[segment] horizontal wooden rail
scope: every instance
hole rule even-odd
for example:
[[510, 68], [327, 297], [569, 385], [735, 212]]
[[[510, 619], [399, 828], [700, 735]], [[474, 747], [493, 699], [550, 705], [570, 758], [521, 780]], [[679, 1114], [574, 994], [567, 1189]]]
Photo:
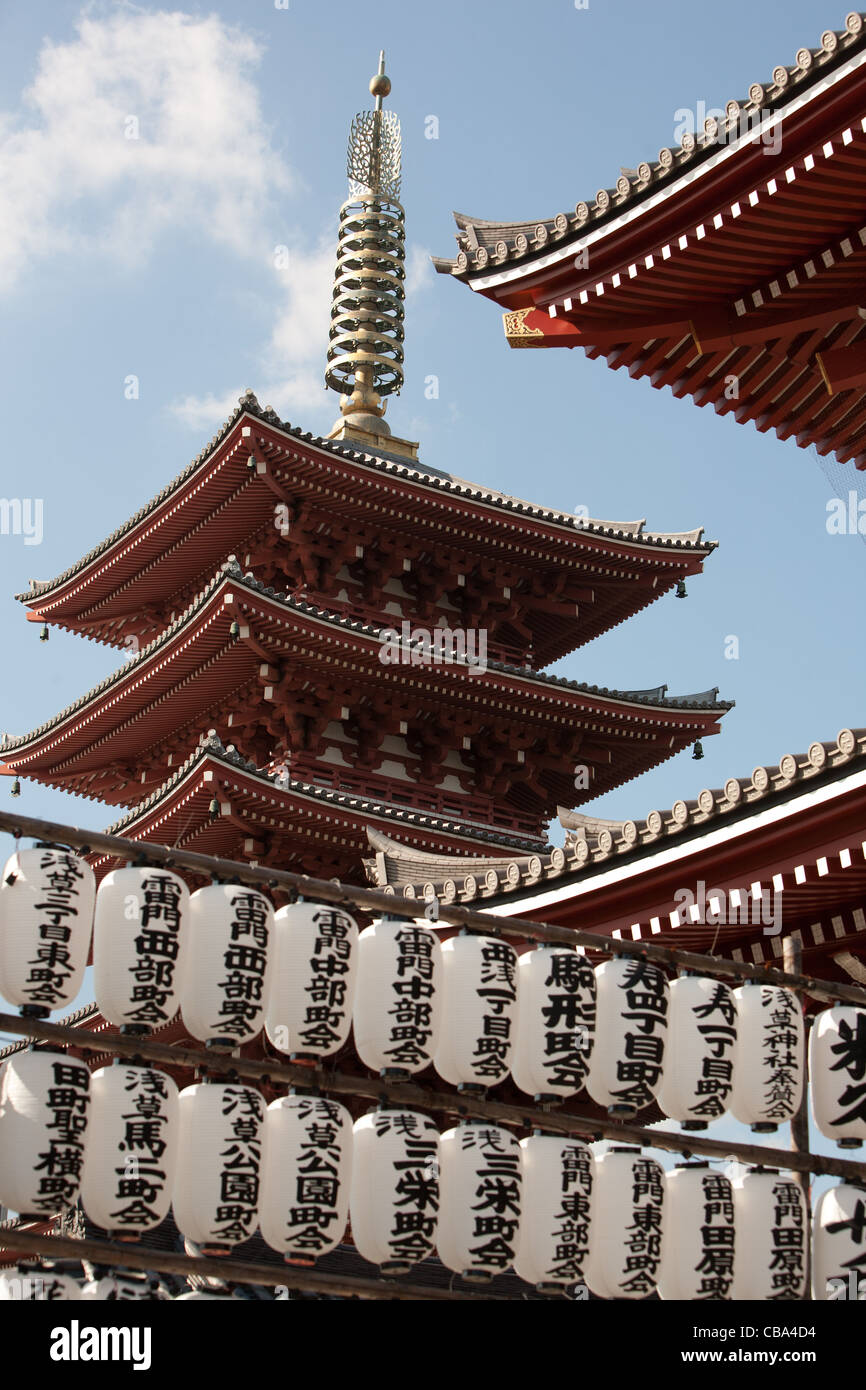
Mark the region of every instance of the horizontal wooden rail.
[[417, 1083], [331, 1072], [325, 1068], [239, 1057], [229, 1053], [161, 1043], [142, 1037], [129, 1037], [0, 1013], [0, 1030], [97, 1054], [137, 1057], [168, 1067], [184, 1067], [238, 1081], [281, 1083], [333, 1094], [486, 1120], [524, 1129], [536, 1129], [588, 1140], [606, 1139], [678, 1153], [686, 1157], [695, 1155], [718, 1159], [741, 1158], [745, 1163], [806, 1173], [825, 1174], [866, 1182], [866, 1164], [834, 1157], [711, 1139], [697, 1133], [681, 1134], [606, 1118], [583, 1117], [529, 1101], [523, 1106], [436, 1089]]
[[[413, 918], [423, 914], [424, 902], [329, 880], [321, 880], [291, 871], [257, 866], [67, 826], [62, 824], [0, 811], [0, 831], [68, 845], [89, 852], [100, 850], [113, 857], [167, 867], [185, 868], [211, 877], [282, 889], [292, 894], [337, 905], [354, 905], [368, 912]], [[842, 984], [789, 973], [772, 968], [662, 946], [651, 942], [630, 943], [577, 929], [541, 923], [514, 916], [506, 918], [452, 904], [439, 904], [438, 918], [446, 923], [500, 936], [517, 936], [532, 940], [577, 946], [607, 954], [639, 957], [669, 968], [742, 980], [749, 979], [784, 986], [830, 1002], [842, 1002], [866, 1008], [866, 989], [854, 985]]]
[[55, 1259], [87, 1260], [99, 1265], [185, 1276], [194, 1275], [234, 1283], [280, 1287], [329, 1295], [378, 1300], [439, 1301], [512, 1301], [500, 1294], [466, 1292], [402, 1281], [337, 1275], [315, 1270], [300, 1270], [292, 1266], [263, 1265], [229, 1256], [195, 1257], [152, 1249], [138, 1243], [123, 1243], [52, 1235], [18, 1229], [0, 1231], [0, 1249], [12, 1253], [12, 1258], [22, 1255], [40, 1255]]

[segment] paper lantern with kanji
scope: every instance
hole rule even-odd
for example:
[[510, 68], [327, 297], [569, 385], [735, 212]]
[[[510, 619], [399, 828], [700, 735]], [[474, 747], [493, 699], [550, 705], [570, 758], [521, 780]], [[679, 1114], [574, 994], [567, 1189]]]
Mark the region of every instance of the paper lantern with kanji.
[[586, 1085], [587, 1092], [594, 1101], [616, 1116], [628, 1118], [652, 1102], [660, 1084], [664, 1059], [669, 1007], [669, 989], [666, 977], [655, 964], [630, 956], [618, 956], [606, 960], [596, 968], [597, 1001], [596, 1034]]
[[732, 1295], [735, 1252], [735, 1213], [732, 1183], [725, 1174], [711, 1170], [707, 1162], [682, 1163], [665, 1174], [666, 1197], [661, 1260], [658, 1277], [658, 1291], [661, 1299], [675, 1301], [729, 1300]]
[[267, 1037], [279, 1051], [304, 1060], [331, 1056], [342, 1048], [348, 1038], [352, 1016], [357, 966], [358, 927], [353, 917], [342, 908], [298, 900], [275, 913], [273, 954], [266, 1019]]
[[802, 1010], [797, 995], [785, 987], [749, 982], [733, 991], [737, 1007], [737, 1041], [734, 1054], [734, 1082], [728, 1107], [738, 1121], [750, 1125], [755, 1132], [771, 1132], [794, 1115], [800, 1105], [804, 1081], [804, 1030]]
[[708, 1123], [724, 1114], [733, 1081], [733, 1057], [737, 1031], [737, 1013], [732, 991], [723, 983], [714, 979], [686, 976], [671, 981], [668, 1029], [662, 1077], [657, 1096], [661, 1110], [690, 1130], [704, 1129]]
[[171, 1020], [177, 1012], [185, 949], [185, 922], [190, 896], [188, 888], [178, 876], [162, 868], [130, 867], [111, 871], [98, 886], [94, 919], [93, 980], [96, 1005], [104, 1018], [116, 1025], [147, 1031]]
[[241, 885], [211, 884], [193, 893], [188, 904], [189, 925], [186, 957], [181, 984], [181, 1010], [184, 1023], [193, 1038], [236, 1046], [255, 1038], [262, 1029], [267, 1001], [268, 975], [274, 916], [273, 906], [262, 893]]
[[209, 1083], [191, 1085], [179, 1093], [178, 1153], [172, 1197], [175, 1222], [183, 1235], [207, 1253], [224, 1253], [253, 1234], [258, 1218], [262, 1131], [265, 1105], [258, 1091], [237, 1084]]
[[431, 1063], [439, 1040], [442, 1009], [442, 949], [434, 930], [419, 922], [387, 918], [375, 921], [360, 934], [358, 949], [359, 962], [353, 1016], [354, 1045], [365, 1066], [384, 1075], [410, 1075], [422, 1070]]
[[541, 1134], [534, 1134], [520, 1141], [522, 1169], [522, 1205], [514, 1268], [520, 1278], [544, 1291], [553, 1291], [584, 1282], [584, 1267], [588, 1256], [593, 1209], [594, 1157], [588, 1146], [576, 1140]]
[[169, 1210], [177, 1156], [178, 1122], [178, 1091], [171, 1077], [149, 1067], [120, 1064], [98, 1069], [91, 1077], [91, 1107], [86, 1151], [81, 1183], [81, 1200], [89, 1220], [114, 1235], [135, 1235], [161, 1224]]
[[355, 1121], [350, 1196], [351, 1235], [361, 1257], [381, 1267], [384, 1273], [403, 1274], [433, 1253], [439, 1206], [438, 1132], [430, 1116], [406, 1109], [383, 1107]]
[[812, 1271], [812, 1297], [817, 1301], [866, 1301], [866, 1184], [841, 1182], [822, 1193], [815, 1204], [813, 1218]]
[[77, 1202], [79, 1191], [90, 1102], [90, 1072], [85, 1064], [56, 1051], [30, 1050], [10, 1056], [0, 1070], [0, 1203], [25, 1217], [51, 1216]]
[[267, 1109], [264, 1123], [260, 1207], [260, 1226], [265, 1241], [292, 1263], [310, 1265], [320, 1256], [332, 1251], [343, 1238], [348, 1214], [352, 1160], [352, 1119], [347, 1109], [332, 1099], [295, 1093], [272, 1102]]
[[584, 1266], [586, 1283], [595, 1295], [609, 1299], [644, 1299], [655, 1291], [660, 1268], [665, 1214], [665, 1192], [664, 1171], [657, 1161], [632, 1148], [612, 1148], [596, 1160], [595, 1202], [589, 1254]]
[[468, 1122], [442, 1133], [440, 1140], [440, 1176], [441, 1198], [437, 1248], [442, 1263], [466, 1279], [481, 1282], [507, 1270], [514, 1263], [521, 1215], [521, 1199], [523, 1178], [520, 1143], [510, 1131], [486, 1122]]
[[866, 1010], [844, 1005], [837, 1005], [818, 1014], [813, 1023], [810, 1040], [810, 1073], [812, 1110], [815, 1123], [824, 1137], [835, 1140], [840, 1148], [854, 1148], [866, 1141]]
[[93, 871], [85, 859], [63, 848], [44, 846], [16, 851], [5, 863], [0, 890], [0, 995], [30, 1016], [46, 1016], [53, 1010], [71, 1003], [81, 990], [91, 942], [95, 891]]
[[732, 1296], [736, 1301], [788, 1301], [802, 1298], [805, 1286], [808, 1235], [805, 1198], [802, 1186], [792, 1175], [752, 1169], [734, 1184], [736, 1241], [735, 1252], [735, 1275]]
[[540, 1100], [574, 1095], [584, 1085], [595, 1035], [596, 987], [594, 971], [584, 955], [569, 947], [542, 946], [519, 955], [518, 964], [518, 1003], [515, 1048], [511, 1067], [513, 1079], [520, 1090]]
[[509, 944], [494, 937], [462, 933], [442, 943], [443, 1009], [439, 1044], [434, 1061], [436, 1071], [447, 1083], [480, 1092], [506, 1078], [512, 1061], [517, 1025], [517, 954]]
[[93, 1279], [84, 1284], [80, 1294], [82, 1301], [171, 1301], [171, 1296], [166, 1285], [158, 1278], [143, 1272], [126, 1270], [122, 1273], [115, 1272], [109, 1275]]
[[52, 1269], [21, 1263], [14, 1274], [6, 1270], [0, 1275], [0, 1301], [76, 1301], [80, 1299], [82, 1291], [79, 1281], [71, 1275]]

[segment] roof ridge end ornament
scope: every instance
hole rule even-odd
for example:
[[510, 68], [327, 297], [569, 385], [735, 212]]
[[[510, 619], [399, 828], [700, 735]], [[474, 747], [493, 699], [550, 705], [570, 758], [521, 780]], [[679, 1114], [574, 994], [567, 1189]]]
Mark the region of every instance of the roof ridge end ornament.
[[359, 440], [375, 451], [377, 445], [415, 459], [418, 445], [393, 438], [385, 420], [386, 396], [399, 392], [404, 380], [405, 222], [400, 200], [402, 155], [400, 123], [395, 112], [383, 110], [383, 101], [392, 91], [382, 50], [377, 72], [368, 85], [375, 100], [373, 108], [355, 114], [350, 129], [347, 156], [349, 196], [340, 209], [337, 258], [332, 299], [330, 336], [325, 377], [326, 386], [342, 394], [341, 415], [327, 438]]

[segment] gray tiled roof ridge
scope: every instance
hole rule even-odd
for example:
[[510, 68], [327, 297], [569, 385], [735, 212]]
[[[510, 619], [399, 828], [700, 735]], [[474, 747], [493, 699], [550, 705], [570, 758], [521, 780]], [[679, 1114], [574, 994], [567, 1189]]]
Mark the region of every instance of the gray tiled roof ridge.
[[30, 590], [15, 595], [16, 599], [25, 603], [60, 587], [102, 555], [149, 516], [200, 468], [219, 447], [245, 414], [304, 443], [374, 469], [416, 479], [422, 484], [535, 519], [591, 534], [664, 549], [692, 550], [707, 556], [719, 543], [702, 539], [703, 526], [682, 532], [643, 531], [644, 522], [612, 522], [580, 517], [535, 505], [496, 490], [475, 485], [435, 469], [428, 469], [418, 461], [410, 462], [384, 453], [380, 456], [342, 441], [330, 441], [282, 421], [270, 407], [261, 407], [252, 391], [239, 398], [239, 405], [200, 453], [181, 472], [129, 518], [71, 566], [50, 580], [32, 581]]
[[[58, 725], [148, 659], [205, 606], [221, 583], [229, 580], [274, 600], [282, 606], [314, 617], [329, 624], [373, 638], [396, 628], [383, 623], [381, 627], [344, 616], [275, 589], [244, 573], [232, 556], [174, 621], [142, 649], [91, 689], [49, 719], [23, 735], [8, 737], [0, 744], [0, 753], [8, 753]], [[734, 707], [734, 701], [717, 701], [718, 688], [676, 697], [660, 693], [668, 690], [666, 685], [643, 691], [623, 691], [576, 681], [489, 659], [486, 667], [503, 674], [546, 685], [640, 705], [666, 709], [717, 709], [723, 712]], [[478, 665], [464, 659], [448, 663], [470, 669]], [[424, 631], [435, 632], [435, 627]]]
[[[573, 213], [523, 221], [499, 221], [475, 218], [455, 211], [453, 215], [459, 229], [456, 239], [461, 248], [458, 258], [432, 257], [436, 271], [470, 277], [524, 260], [530, 266], [534, 256], [548, 253], [551, 249], [615, 219], [657, 191], [661, 185], [694, 168], [719, 148], [717, 135], [704, 131], [684, 136], [680, 149], [663, 148], [655, 162], [643, 162], [635, 169], [622, 168], [614, 188], [598, 190], [594, 201], [578, 201]], [[747, 98], [726, 103], [724, 121], [718, 123], [722, 130], [735, 130], [743, 118], [753, 122], [785, 106], [866, 45], [866, 12], [852, 11], [847, 16], [843, 30], [824, 30], [817, 49], [799, 48], [793, 66], [778, 65], [767, 83], [752, 83]]]
[[[703, 790], [693, 801], [677, 800], [668, 814], [652, 809], [643, 819], [614, 821], [559, 808], [560, 822], [569, 828], [570, 836], [564, 848], [551, 846], [524, 856], [491, 856], [475, 866], [483, 879], [487, 874], [486, 896], [493, 896], [586, 869], [610, 867], [627, 856], [637, 856], [666, 848], [674, 838], [692, 838], [766, 810], [769, 803], [779, 804], [817, 786], [837, 781], [866, 763], [866, 727], [841, 729], [835, 741], [812, 743], [804, 755], [784, 754], [776, 768], [759, 765], [748, 778], [729, 778], [721, 788]], [[452, 880], [458, 900], [467, 896], [467, 889], [455, 886], [462, 875], [474, 876], [472, 859], [421, 853], [368, 829], [371, 848], [400, 867], [391, 880], [411, 898], [430, 881], [436, 889]], [[366, 860], [369, 878], [379, 883], [376, 860]], [[436, 866], [451, 869], [447, 876], [430, 877]], [[413, 864], [417, 866], [417, 877], [407, 880]]]

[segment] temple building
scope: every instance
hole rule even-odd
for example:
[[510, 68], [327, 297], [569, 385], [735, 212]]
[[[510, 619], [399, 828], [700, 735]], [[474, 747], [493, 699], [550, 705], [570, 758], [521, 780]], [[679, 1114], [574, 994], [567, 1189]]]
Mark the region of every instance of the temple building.
[[866, 252], [862, 191], [866, 166], [866, 15], [850, 12], [842, 29], [824, 31], [816, 48], [799, 48], [792, 64], [779, 64], [767, 79], [751, 83], [747, 97], [679, 122], [680, 144], [619, 173], [614, 185], [554, 216], [507, 224], [457, 214], [457, 259], [437, 258], [435, 267], [503, 306], [506, 340], [515, 348], [582, 347], [589, 358], [604, 357], [609, 365], [735, 419], [861, 469], [866, 468], [866, 305], [863, 292]]
[[37, 730], [5, 741], [1, 755], [16, 792], [25, 777], [124, 809], [111, 828], [124, 835], [250, 862], [360, 880], [370, 837], [395, 836], [414, 852], [459, 860], [545, 853], [547, 824], [561, 804], [571, 808], [598, 796], [717, 733], [728, 706], [715, 689], [675, 697], [666, 688], [611, 690], [546, 675], [542, 669], [697, 576], [714, 548], [699, 528], [681, 535], [647, 530], [644, 522], [597, 520], [553, 512], [423, 466], [415, 443], [393, 436], [384, 417], [386, 398], [402, 384], [404, 246], [399, 122], [381, 106], [390, 85], [382, 67], [372, 83], [375, 107], [355, 117], [349, 147], [350, 195], [341, 211], [326, 381], [343, 397], [340, 417], [328, 438], [317, 438], [281, 421], [249, 392], [209, 446], [148, 505], [61, 575], [20, 595], [30, 621], [67, 629], [125, 652], [117, 671]]

